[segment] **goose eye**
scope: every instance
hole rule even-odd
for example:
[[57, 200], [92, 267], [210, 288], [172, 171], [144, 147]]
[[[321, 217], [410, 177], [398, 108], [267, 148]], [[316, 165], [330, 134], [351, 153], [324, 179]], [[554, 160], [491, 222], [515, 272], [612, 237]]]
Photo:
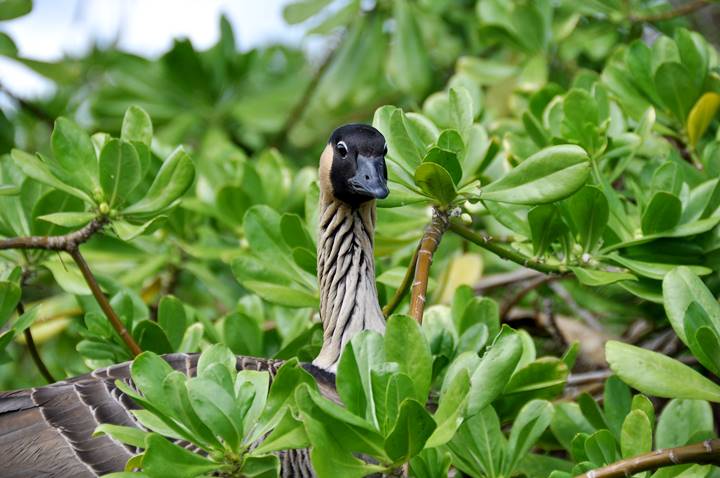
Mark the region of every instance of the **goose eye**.
[[385, 143], [383, 150], [383, 156], [387, 155], [388, 151], [387, 143], [386, 145]]
[[336, 148], [341, 157], [345, 158], [347, 156], [348, 152], [347, 146], [344, 141], [341, 141], [337, 143]]

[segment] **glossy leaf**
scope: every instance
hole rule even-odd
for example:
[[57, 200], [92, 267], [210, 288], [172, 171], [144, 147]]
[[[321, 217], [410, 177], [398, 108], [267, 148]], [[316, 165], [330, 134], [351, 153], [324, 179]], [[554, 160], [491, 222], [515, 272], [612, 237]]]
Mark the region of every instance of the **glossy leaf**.
[[100, 183], [106, 200], [111, 208], [126, 202], [128, 196], [139, 183], [141, 179], [141, 168], [139, 159], [135, 148], [128, 142], [112, 139], [103, 148], [99, 160]]
[[[614, 373], [631, 386], [648, 395], [669, 398], [699, 399], [720, 402], [720, 387], [701, 375], [693, 369], [674, 359], [652, 351], [614, 341], [609, 341], [606, 346], [606, 357]], [[672, 377], [683, 377], [682, 382], [678, 382]]]
[[142, 200], [132, 205], [123, 211], [124, 214], [151, 214], [165, 209], [182, 196], [192, 184], [195, 176], [195, 170], [192, 161], [182, 148], [178, 148], [164, 161], [153, 182]]
[[584, 184], [589, 174], [590, 166], [587, 154], [580, 147], [569, 145], [548, 147], [531, 156], [498, 180], [491, 183], [482, 189], [481, 198], [486, 200], [528, 205], [541, 204], [557, 201], [572, 194]]

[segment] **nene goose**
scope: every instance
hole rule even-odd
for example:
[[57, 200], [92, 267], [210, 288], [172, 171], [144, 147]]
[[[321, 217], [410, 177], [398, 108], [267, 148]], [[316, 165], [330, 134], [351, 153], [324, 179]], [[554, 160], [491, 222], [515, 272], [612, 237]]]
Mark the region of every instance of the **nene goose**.
[[[324, 330], [324, 342], [320, 353], [313, 363], [303, 365], [315, 377], [322, 392], [329, 397], [337, 399], [334, 386], [334, 374], [343, 346], [358, 332], [366, 328], [383, 332], [385, 324], [377, 298], [374, 269], [373, 242], [375, 219], [375, 198], [385, 198], [388, 193], [385, 161], [386, 145], [383, 136], [370, 125], [354, 124], [340, 127], [333, 133], [320, 159], [319, 178], [321, 192], [318, 243], [318, 277], [321, 294], [320, 314]], [[129, 362], [94, 371], [89, 374], [43, 387], [0, 394], [0, 476], [7, 477], [94, 477], [122, 469], [135, 450], [119, 443], [106, 436], [92, 437], [93, 430], [101, 423], [140, 427], [130, 411], [138, 406], [113, 385], [116, 378], [130, 383]], [[293, 450], [281, 454], [282, 477], [314, 477], [307, 450]], [[180, 353], [164, 356], [165, 360], [174, 368], [192, 376], [195, 372], [198, 355]], [[274, 375], [281, 361], [250, 357], [237, 357], [237, 369], [267, 370]]]

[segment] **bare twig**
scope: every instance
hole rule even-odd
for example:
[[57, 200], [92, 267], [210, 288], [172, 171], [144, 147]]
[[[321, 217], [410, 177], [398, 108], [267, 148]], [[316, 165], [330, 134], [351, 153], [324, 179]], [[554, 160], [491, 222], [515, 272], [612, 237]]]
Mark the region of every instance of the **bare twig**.
[[88, 265], [79, 250], [79, 246], [88, 240], [94, 234], [102, 229], [107, 223], [107, 218], [103, 216], [93, 219], [89, 224], [78, 230], [65, 235], [51, 236], [34, 236], [14, 238], [0, 240], [0, 250], [7, 249], [37, 249], [66, 252], [72, 256], [99, 305], [116, 331], [134, 356], [143, 352], [120, 320], [100, 288]]
[[571, 310], [589, 326], [595, 330], [602, 331], [603, 327], [596, 317], [589, 311], [579, 306], [567, 289], [560, 284], [553, 283], [548, 286], [564, 301], [564, 302]]
[[604, 381], [612, 375], [612, 371], [608, 369], [603, 369], [594, 371], [575, 374], [570, 375], [567, 380], [567, 386], [576, 386], [589, 383], [600, 382]]
[[[27, 346], [34, 363], [45, 380], [49, 383], [53, 383], [57, 381], [52, 375], [47, 367], [44, 363], [40, 355], [31, 332], [30, 327], [27, 327], [24, 331], [24, 335]], [[26, 312], [22, 302], [19, 302], [16, 307], [18, 318]]]
[[77, 249], [79, 245], [85, 242], [95, 233], [102, 229], [107, 222], [107, 218], [101, 217], [95, 219], [79, 230], [64, 235], [54, 236], [31, 236], [5, 239], [0, 241], [0, 250], [7, 249], [38, 249], [56, 251], [64, 251], [68, 252], [74, 249]]
[[678, 17], [688, 15], [709, 5], [710, 2], [706, 0], [694, 0], [679, 6], [677, 8], [670, 10], [646, 15], [632, 16], [629, 19], [634, 22], [653, 22], [669, 20]]
[[82, 274], [96, 300], [114, 328], [130, 350], [134, 357], [143, 352], [129, 333], [124, 325], [117, 315], [99, 286], [87, 263], [77, 247], [69, 252]]
[[419, 246], [416, 263], [415, 272], [411, 288], [410, 311], [410, 316], [420, 323], [422, 322], [431, 262], [434, 254], [438, 247], [443, 234], [447, 230], [449, 223], [449, 218], [447, 212], [433, 208], [433, 214], [431, 222], [426, 229]]
[[548, 274], [553, 273], [566, 273], [567, 271], [564, 265], [547, 264], [536, 259], [529, 258], [521, 253], [510, 248], [499, 244], [490, 236], [484, 233], [474, 231], [459, 223], [454, 221], [450, 223], [449, 229], [469, 241], [495, 254], [504, 259], [509, 260], [525, 267]]
[[390, 316], [401, 302], [409, 289], [413, 279], [415, 272], [419, 248], [419, 244], [414, 252], [402, 281], [400, 285], [388, 302], [382, 309], [383, 314], [386, 318]]
[[518, 282], [522, 282], [542, 275], [544, 274], [532, 269], [520, 268], [509, 272], [494, 274], [481, 278], [474, 286], [476, 293], [480, 294], [496, 288], [513, 284]]
[[644, 471], [655, 470], [662, 467], [688, 463], [699, 464], [720, 464], [720, 439], [713, 439], [690, 445], [659, 450], [631, 458], [622, 460], [609, 465], [577, 476], [576, 478], [622, 478], [631, 476]]
[[541, 275], [543, 276], [538, 276], [528, 281], [527, 284], [514, 295], [504, 302], [503, 306], [500, 312], [500, 319], [504, 320], [509, 311], [523, 299], [526, 295], [544, 284], [563, 278], [563, 276]]

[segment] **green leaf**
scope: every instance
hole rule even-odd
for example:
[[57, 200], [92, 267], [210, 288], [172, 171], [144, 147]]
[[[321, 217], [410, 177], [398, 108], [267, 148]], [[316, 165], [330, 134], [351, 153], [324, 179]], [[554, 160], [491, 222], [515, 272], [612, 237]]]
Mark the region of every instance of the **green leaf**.
[[11, 20], [30, 13], [32, 9], [32, 0], [0, 0], [0, 21], [7, 20]]
[[663, 104], [676, 118], [683, 125], [699, 93], [689, 72], [682, 64], [675, 62], [667, 62], [662, 64], [655, 70], [654, 79], [655, 88], [660, 99]]
[[437, 163], [431, 162], [425, 162], [415, 169], [414, 179], [420, 189], [443, 205], [450, 204], [455, 198], [457, 194], [452, 177], [446, 169]]
[[631, 273], [625, 272], [606, 271], [602, 270], [586, 269], [578, 267], [570, 267], [570, 268], [580, 283], [593, 287], [603, 286], [626, 280], [637, 281], [637, 277]]
[[646, 414], [640, 410], [633, 410], [628, 414], [623, 422], [620, 441], [623, 458], [629, 458], [652, 451], [652, 428], [649, 420]]
[[386, 360], [398, 363], [400, 372], [407, 374], [414, 383], [416, 400], [421, 403], [425, 403], [430, 389], [432, 374], [432, 357], [429, 346], [417, 322], [409, 316], [396, 314], [390, 317], [387, 323], [384, 340]]
[[164, 360], [156, 354], [148, 351], [137, 356], [133, 361], [131, 368], [131, 375], [134, 383], [137, 388], [146, 398], [160, 409], [166, 413], [167, 409], [164, 398], [165, 396], [162, 385], [163, 381], [167, 375], [173, 371], [172, 367]]
[[573, 233], [577, 238], [584, 251], [590, 253], [599, 245], [609, 219], [609, 205], [605, 194], [597, 187], [587, 185], [564, 201], [563, 205], [569, 217], [569, 224]]
[[500, 476], [502, 464], [507, 453], [507, 442], [501, 431], [499, 419], [493, 408], [489, 405], [465, 421], [451, 441], [447, 445], [453, 456], [453, 464], [465, 473], [471, 476], [482, 476], [495, 477]]
[[78, 228], [84, 226], [97, 216], [92, 212], [59, 212], [57, 213], [47, 214], [36, 217], [39, 219], [62, 227], [71, 228]]
[[242, 422], [236, 419], [237, 405], [233, 397], [224, 388], [214, 381], [206, 378], [193, 378], [187, 382], [188, 395], [193, 409], [207, 427], [211, 429], [215, 435], [220, 437], [227, 442], [230, 447], [236, 449], [240, 443]]
[[146, 111], [139, 107], [133, 105], [126, 110], [121, 129], [121, 138], [126, 141], [131, 142], [138, 142], [150, 146], [152, 141], [153, 133], [153, 127], [150, 117]]
[[456, 431], [462, 422], [470, 386], [470, 380], [469, 375], [466, 370], [461, 370], [453, 379], [447, 389], [443, 391], [440, 397], [437, 410], [434, 415], [434, 419], [437, 424], [437, 427], [431, 436], [427, 439], [426, 447], [431, 448], [443, 445], [452, 439]]
[[[657, 280], [662, 280], [670, 272], [677, 268], [676, 264], [655, 263], [632, 259], [613, 253], [605, 257], [611, 261], [617, 263], [629, 269], [637, 275]], [[712, 273], [712, 269], [702, 266], [689, 266], [688, 269], [691, 273], [705, 275]]]
[[[347, 442], [338, 436], [342, 431], [337, 427], [333, 427], [324, 422], [313, 417], [311, 413], [305, 412], [301, 409], [301, 417], [305, 425], [308, 437], [312, 445], [311, 450], [311, 458], [314, 470], [319, 478], [331, 478], [337, 476], [352, 478], [361, 478], [375, 472], [383, 470], [383, 467], [368, 464], [353, 455], [353, 450], [349, 450], [343, 446]], [[304, 391], [304, 386], [297, 391]], [[299, 395], [298, 399], [303, 399]]]
[[60, 118], [56, 120], [51, 139], [54, 158], [50, 160], [49, 165], [50, 169], [55, 176], [70, 185], [91, 195], [99, 188], [98, 177], [98, 163], [94, 148], [89, 136], [78, 126], [73, 122], [65, 118]]
[[296, 214], [286, 213], [282, 215], [280, 222], [280, 227], [283, 238], [286, 244], [291, 248], [304, 248], [308, 250], [315, 250], [315, 245], [305, 227], [301, 218]]
[[110, 207], [115, 207], [125, 202], [128, 196], [141, 181], [141, 166], [136, 150], [130, 143], [112, 138], [103, 148], [100, 155], [99, 164], [100, 183], [106, 200]]
[[182, 423], [191, 433], [197, 443], [207, 448], [221, 448], [222, 446], [211, 430], [202, 422], [200, 418], [195, 412], [190, 401], [187, 388], [187, 383], [189, 379], [185, 374], [179, 371], [173, 371], [165, 377], [162, 383], [162, 387], [167, 405], [172, 410], [172, 414], [174, 418]]
[[601, 466], [613, 463], [621, 458], [617, 449], [616, 440], [608, 430], [600, 430], [589, 436], [585, 442], [585, 451], [590, 461], [597, 466]]
[[254, 319], [243, 313], [236, 312], [230, 314], [224, 319], [223, 326], [223, 333], [224, 341], [236, 355], [261, 356], [263, 349], [263, 333], [257, 320]]
[[292, 25], [301, 23], [317, 14], [332, 1], [330, 0], [300, 0], [287, 4], [283, 9], [283, 17], [288, 24]]
[[316, 385], [313, 377], [300, 366], [296, 359], [291, 359], [281, 366], [273, 380], [267, 399], [267, 403], [262, 413], [258, 419], [258, 425], [254, 433], [248, 440], [250, 442], [254, 441], [274, 427], [281, 419], [287, 408], [295, 403], [295, 399], [294, 390], [301, 384]]
[[339, 395], [345, 405], [350, 411], [371, 421], [375, 421], [375, 407], [371, 382], [371, 370], [385, 361], [385, 354], [383, 338], [380, 334], [374, 331], [362, 331], [354, 336], [344, 349], [339, 360], [336, 378], [336, 387]]
[[20, 300], [21, 296], [21, 289], [15, 282], [5, 281], [0, 281], [0, 327], [2, 327], [11, 317], [15, 312], [16, 307]]
[[685, 320], [686, 312], [691, 303], [695, 302], [702, 308], [712, 323], [715, 330], [720, 332], [720, 306], [714, 296], [701, 280], [686, 267], [679, 267], [668, 273], [663, 280], [663, 295], [666, 314], [677, 336], [687, 345], [689, 341], [685, 333]]
[[574, 88], [565, 96], [563, 103], [563, 117], [561, 125], [561, 129], [563, 137], [581, 146], [592, 154], [594, 154], [601, 150], [603, 138], [600, 137], [598, 104], [590, 93], [582, 89]]
[[256, 281], [244, 281], [243, 285], [267, 301], [281, 305], [291, 307], [305, 307], [316, 308], [319, 303], [319, 298], [316, 294], [303, 290], [297, 288], [284, 285], [279, 285]]
[[473, 102], [472, 97], [467, 89], [463, 87], [450, 88], [448, 93], [449, 97], [450, 117], [452, 127], [463, 133], [467, 131], [472, 125], [474, 116], [473, 109]]
[[341, 447], [349, 451], [385, 458], [385, 454], [383, 446], [384, 440], [382, 435], [377, 432], [370, 422], [351, 413], [346, 409], [324, 397], [317, 391], [304, 384], [298, 387], [295, 392], [295, 399], [299, 410], [333, 430], [332, 434], [338, 441]]
[[260, 445], [252, 451], [255, 453], [264, 454], [286, 449], [298, 449], [306, 447], [310, 445], [305, 429], [302, 422], [295, 419], [288, 409], [273, 430], [265, 437]]
[[92, 435], [94, 437], [102, 435], [107, 435], [123, 443], [139, 448], [144, 448], [146, 439], [150, 434], [150, 433], [134, 427], [113, 425], [108, 423], [101, 423], [95, 430]]
[[157, 316], [158, 322], [166, 334], [169, 341], [172, 346], [173, 350], [177, 351], [181, 343], [188, 325], [184, 307], [182, 303], [174, 296], [169, 295], [162, 297], [159, 303]]
[[197, 377], [203, 377], [206, 371], [214, 364], [221, 364], [230, 372], [234, 375], [236, 368], [237, 359], [233, 353], [225, 346], [221, 344], [214, 344], [203, 351], [199, 358], [196, 369]]
[[503, 393], [497, 401], [495, 407], [502, 417], [512, 416], [532, 399], [552, 399], [561, 394], [566, 382], [569, 371], [565, 363], [556, 357], [541, 357], [516, 371], [504, 388]]
[[34, 156], [18, 149], [13, 149], [11, 155], [14, 161], [24, 174], [42, 183], [65, 192], [71, 195], [79, 198], [88, 203], [92, 203], [91, 197], [80, 190], [67, 185], [61, 180], [53, 176], [48, 165], [49, 160], [43, 161], [38, 156]]
[[468, 416], [474, 415], [489, 404], [500, 395], [511, 377], [521, 357], [523, 348], [520, 336], [506, 325], [482, 358], [479, 365], [473, 372], [471, 376], [471, 387], [468, 406]]
[[[560, 402], [555, 404], [555, 410], [551, 421], [550, 428], [553, 434], [567, 451], [572, 449], [571, 444], [576, 435], [581, 433], [588, 434], [593, 432], [594, 428], [587, 420], [584, 416], [578, 404], [571, 402]], [[577, 462], [579, 457], [575, 456], [573, 457]]]
[[668, 192], [661, 191], [654, 193], [642, 216], [642, 228], [643, 234], [648, 235], [659, 233], [669, 230], [676, 226], [680, 218], [682, 211], [682, 203], [678, 197]]
[[39, 306], [33, 306], [32, 308], [26, 311], [21, 315], [18, 318], [13, 325], [13, 330], [15, 330], [16, 334], [22, 333], [25, 330], [30, 327], [35, 320], [38, 314], [39, 310]]
[[459, 132], [453, 129], [447, 129], [442, 131], [437, 138], [437, 140], [431, 142], [436, 142], [437, 147], [443, 150], [452, 152], [456, 154], [458, 158], [464, 157], [465, 149], [465, 144]]
[[559, 209], [554, 204], [537, 206], [531, 209], [528, 213], [528, 221], [531, 231], [533, 246], [533, 252], [535, 256], [543, 256], [550, 248], [553, 242], [559, 239], [565, 232], [567, 228], [561, 217]]
[[511, 476], [521, 459], [523, 459], [545, 430], [550, 425], [554, 411], [551, 403], [544, 400], [531, 400], [520, 411], [513, 424], [508, 443], [508, 459], [504, 465], [506, 476]]
[[415, 10], [415, 5], [405, 0], [398, 0], [393, 3], [393, 15], [395, 22], [395, 26], [388, 59], [387, 70], [389, 76], [401, 91], [408, 93], [419, 99], [425, 95], [432, 81], [430, 59], [417, 20], [419, 14]]
[[624, 420], [631, 410], [632, 400], [632, 395], [628, 386], [615, 376], [610, 376], [605, 383], [604, 398], [604, 410], [605, 420], [610, 430], [616, 438], [620, 438]]
[[546, 148], [529, 157], [501, 178], [489, 184], [482, 189], [480, 197], [484, 200], [530, 205], [554, 202], [570, 195], [576, 191], [585, 183], [590, 171], [590, 164], [587, 154], [580, 147], [572, 145], [560, 145]]
[[[661, 354], [627, 344], [615, 341], [608, 341], [606, 345], [606, 358], [613, 372], [631, 386], [648, 395], [669, 398], [680, 398], [705, 400], [720, 402], [720, 387], [691, 368], [676, 360]], [[678, 382], [676, 377], [683, 377], [682, 381]]]
[[462, 178], [463, 173], [462, 168], [458, 159], [457, 154], [451, 151], [443, 149], [439, 147], [432, 147], [427, 153], [423, 159], [423, 163], [436, 163], [443, 167], [450, 175], [455, 186], [459, 184]]
[[252, 478], [280, 478], [281, 465], [278, 456], [274, 455], [257, 456], [251, 455], [246, 458], [243, 464], [242, 471], [243, 477]]
[[699, 432], [713, 433], [714, 423], [712, 407], [708, 402], [701, 400], [691, 400], [673, 399], [666, 405], [661, 414], [658, 421], [656, 435], [656, 448], [661, 449], [682, 446], [689, 444], [694, 435]]
[[398, 417], [395, 425], [385, 440], [385, 449], [389, 458], [395, 463], [403, 463], [419, 453], [424, 447], [427, 440], [432, 434], [436, 427], [435, 421], [420, 403], [411, 399], [406, 399], [400, 406]]
[[180, 146], [165, 160], [149, 189], [143, 199], [125, 209], [122, 214], [131, 215], [154, 214], [168, 207], [185, 193], [192, 184], [195, 176], [195, 169], [191, 159]]
[[704, 367], [716, 375], [720, 374], [720, 341], [717, 334], [713, 329], [713, 325], [712, 321], [703, 308], [696, 302], [692, 302], [687, 309], [684, 322], [685, 334], [688, 341], [688, 346], [693, 354]]
[[164, 331], [156, 322], [149, 320], [141, 320], [134, 325], [133, 334], [136, 338], [141, 349], [154, 352], [158, 354], [163, 354], [172, 353], [174, 350], [169, 341]]
[[146, 438], [145, 447], [146, 449], [142, 464], [145, 472], [154, 478], [192, 478], [218, 470], [220, 466], [206, 458], [185, 449], [171, 442], [159, 435], [153, 433]]

